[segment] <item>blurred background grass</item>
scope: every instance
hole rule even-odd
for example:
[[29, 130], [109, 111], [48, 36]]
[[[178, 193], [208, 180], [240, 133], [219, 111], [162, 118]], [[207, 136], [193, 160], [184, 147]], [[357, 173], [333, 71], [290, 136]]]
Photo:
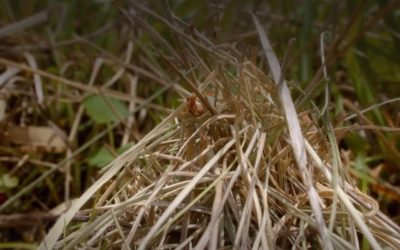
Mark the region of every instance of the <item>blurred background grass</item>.
[[[279, 58], [285, 62], [285, 74], [298, 100], [307, 97], [298, 108], [311, 107], [313, 103], [321, 110], [325, 103], [325, 83], [329, 84], [329, 112], [335, 127], [340, 128], [353, 125], [369, 126], [369, 129], [354, 129], [338, 135], [342, 159], [346, 166], [350, 168], [356, 184], [365, 192], [373, 195], [379, 202], [382, 210], [399, 223], [400, 219], [400, 138], [399, 134], [400, 112], [398, 100], [400, 96], [400, 23], [399, 1], [378, 0], [374, 1], [320, 1], [316, 0], [292, 1], [197, 1], [182, 0], [178, 1], [147, 1], [147, 7], [156, 13], [167, 18], [166, 6], [170, 7], [174, 14], [199, 31], [219, 46], [232, 46], [255, 60], [266, 69], [260, 50], [257, 34], [251, 20], [250, 13], [255, 13], [266, 29]], [[0, 36], [0, 57], [21, 62], [21, 52], [28, 51], [35, 56], [40, 69], [83, 83], [88, 83], [96, 58], [124, 58], [129, 43], [133, 43], [132, 65], [157, 75], [174, 77], [173, 72], [168, 72], [163, 62], [151, 59], [154, 53], [162, 54], [164, 48], [140, 27], [132, 26], [119, 10], [127, 8], [126, 1], [79, 1], [8, 0], [0, 2], [0, 27], [3, 28], [45, 10], [48, 15], [45, 21], [23, 30]], [[97, 111], [91, 112], [90, 103], [81, 98], [74, 99], [75, 91], [61, 84], [45, 85], [47, 96], [58, 92], [65, 101], [54, 100], [41, 107], [34, 103], [33, 95], [23, 96], [13, 93], [8, 101], [8, 117], [1, 126], [21, 125], [23, 115], [25, 124], [43, 125], [51, 121], [64, 131], [70, 131], [82, 99], [86, 113], [79, 126], [77, 138], [73, 142], [72, 148], [78, 148], [116, 120], [112, 115], [106, 116], [105, 122], [98, 122]], [[68, 197], [77, 197], [92, 183], [101, 167], [127, 147], [121, 144], [123, 125], [109, 132], [107, 136], [91, 144], [82, 154], [75, 158], [71, 165], [72, 180]], [[0, 174], [3, 180], [0, 187], [3, 202], [41, 175], [48, 168], [42, 164], [27, 164], [16, 170], [15, 163], [6, 160], [11, 157], [20, 160], [28, 153], [29, 158], [55, 164], [62, 160], [62, 156], [37, 152], [25, 152], [10, 144], [0, 145]], [[28, 194], [1, 212], [10, 213], [25, 213], [50, 209], [62, 203], [65, 197], [65, 173], [59, 172], [53, 174]], [[143, 108], [141, 123], [134, 127], [135, 135], [131, 137], [132, 144], [138, 140], [167, 114], [169, 108], [175, 108], [180, 101], [174, 91], [167, 91], [152, 103], [158, 107], [164, 107], [163, 112], [158, 108]], [[153, 26], [172, 47], [180, 47], [170, 29], [153, 16], [145, 15], [145, 20]], [[160, 88], [160, 82], [150, 77], [143, 77], [138, 85], [137, 96], [145, 99]], [[321, 66], [320, 39], [323, 31], [325, 50], [331, 52], [327, 69], [328, 80], [321, 80], [317, 73]], [[41, 236], [31, 237], [28, 231], [16, 229], [2, 234], [3, 239], [34, 241]], [[104, 83], [114, 75], [117, 65], [108, 64], [98, 74], [96, 82]], [[111, 89], [128, 93], [127, 81], [119, 80]], [[128, 106], [127, 101], [115, 100], [118, 112], [124, 113]], [[309, 89], [310, 82], [318, 83], [308, 96], [298, 89]], [[361, 115], [359, 111], [382, 102], [388, 102]], [[32, 104], [30, 113], [24, 108], [18, 112], [10, 112], [21, 107], [27, 102]], [[100, 98], [92, 106], [102, 105], [104, 101]], [[132, 72], [141, 75], [145, 74], [134, 68]]]

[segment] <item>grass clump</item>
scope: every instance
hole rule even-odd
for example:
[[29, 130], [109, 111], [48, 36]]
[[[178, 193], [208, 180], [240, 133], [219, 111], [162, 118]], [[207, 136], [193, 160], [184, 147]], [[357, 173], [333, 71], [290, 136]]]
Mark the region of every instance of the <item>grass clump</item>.
[[[382, 213], [373, 199], [359, 191], [348, 178], [347, 170], [341, 165], [336, 145], [326, 137], [326, 132], [334, 137], [334, 131], [320, 127], [315, 120], [324, 118], [307, 109], [296, 113], [287, 84], [281, 77], [282, 73], [266, 36], [255, 18], [257, 28], [274, 80], [267, 75], [243, 54], [236, 50], [212, 49], [212, 43], [206, 38], [197, 33], [186, 35], [183, 31], [186, 27], [184, 23], [174, 24], [155, 15], [176, 33], [180, 55], [171, 47], [165, 48], [172, 54], [157, 53], [161, 60], [167, 61], [168, 69], [179, 77], [175, 81], [184, 81], [176, 90], [183, 98], [183, 103], [150, 132], [122, 155], [104, 168], [105, 172], [83, 195], [75, 200], [71, 208], [59, 218], [42, 243], [40, 247], [71, 248], [88, 247], [181, 249], [193, 247], [197, 249], [235, 248], [240, 249], [308, 248], [347, 249], [359, 248], [360, 241], [365, 240], [375, 249], [387, 247], [394, 248], [399, 244], [399, 228]], [[146, 28], [159, 43], [166, 43], [141, 17], [131, 12], [122, 11], [131, 22]], [[155, 14], [142, 5], [131, 4], [146, 13]], [[170, 73], [166, 73], [166, 78], [171, 79]], [[79, 222], [77, 218], [84, 218], [84, 222]]]
[[[379, 43], [382, 37], [366, 33], [396, 4], [389, 2], [376, 9], [374, 4], [361, 5], [307, 2], [291, 13], [280, 2], [233, 1], [211, 4], [189, 1], [156, 1], [143, 4], [136, 1], [119, 1], [80, 5], [78, 1], [52, 5], [46, 10], [34, 11], [44, 5], [33, 0], [19, 22], [13, 15], [21, 11], [21, 4], [4, 2], [1, 13], [11, 23], [0, 29], [0, 34], [7, 34], [6, 44], [0, 47], [0, 86], [0, 104], [5, 104], [5, 116], [0, 116], [7, 145], [1, 147], [0, 180], [0, 212], [0, 226], [8, 229], [0, 235], [0, 247], [35, 248], [34, 244], [17, 243], [26, 228], [34, 229], [32, 235], [22, 237], [24, 242], [40, 242], [40, 249], [104, 248], [127, 249], [250, 249], [367, 249], [395, 249], [399, 244], [400, 228], [380, 211], [388, 212], [387, 207], [380, 208], [377, 201], [367, 194], [371, 186], [382, 193], [382, 185], [396, 196], [396, 188], [371, 177], [385, 174], [389, 162], [396, 162], [399, 152], [394, 144], [396, 128], [389, 115], [378, 108], [399, 101], [394, 97], [377, 105], [373, 89], [367, 80], [365, 59], [360, 60], [360, 49], [376, 55], [376, 50], [369, 50], [369, 42]], [[350, 10], [351, 14], [334, 22], [330, 15], [331, 8]], [[362, 10], [370, 8], [374, 16], [363, 26], [366, 15]], [[55, 9], [61, 11], [60, 19], [48, 15]], [[371, 172], [368, 168], [379, 161], [385, 162]], [[385, 151], [369, 158], [370, 150]], [[365, 143], [374, 136], [378, 142], [374, 145]], [[33, 37], [25, 30], [37, 28]], [[289, 40], [292, 36], [300, 38], [298, 42]], [[353, 82], [354, 88], [347, 86], [346, 81]], [[337, 78], [329, 78], [333, 69]], [[69, 16], [69, 9], [79, 18]], [[86, 14], [85, 8], [96, 10]], [[319, 47], [319, 55], [313, 49]]]

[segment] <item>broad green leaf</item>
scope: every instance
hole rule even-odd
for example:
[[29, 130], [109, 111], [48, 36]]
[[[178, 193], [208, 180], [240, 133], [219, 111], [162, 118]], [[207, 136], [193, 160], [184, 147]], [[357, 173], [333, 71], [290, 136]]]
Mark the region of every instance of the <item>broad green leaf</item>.
[[10, 176], [10, 175], [6, 173], [7, 174], [3, 174], [0, 178], [0, 188], [11, 189], [17, 186], [18, 186], [19, 181], [18, 177], [14, 176]]
[[91, 166], [98, 167], [100, 168], [105, 166], [109, 163], [114, 159], [114, 155], [112, 154], [110, 150], [103, 146], [103, 147], [98, 150], [95, 154], [88, 159], [88, 164]]
[[353, 151], [357, 153], [364, 152], [365, 152], [370, 148], [370, 144], [367, 143], [365, 139], [358, 134], [356, 133], [350, 133], [345, 137], [345, 141], [348, 147]]
[[[106, 147], [102, 146], [104, 147], [101, 148], [93, 155], [88, 159], [88, 164], [91, 166], [98, 167], [100, 168], [105, 166], [115, 159], [115, 155]], [[116, 155], [120, 155], [130, 148], [131, 146], [132, 148], [133, 143], [129, 143], [123, 146], [122, 146], [116, 150]]]
[[120, 116], [124, 118], [128, 116], [129, 112], [127, 107], [125, 103], [119, 100], [98, 95], [92, 95], [85, 100], [83, 104], [87, 113], [93, 121], [99, 124], [103, 124], [105, 123], [118, 121]]
[[120, 155], [133, 146], [134, 143], [126, 143], [128, 144], [121, 146], [119, 149], [118, 147], [117, 154]]

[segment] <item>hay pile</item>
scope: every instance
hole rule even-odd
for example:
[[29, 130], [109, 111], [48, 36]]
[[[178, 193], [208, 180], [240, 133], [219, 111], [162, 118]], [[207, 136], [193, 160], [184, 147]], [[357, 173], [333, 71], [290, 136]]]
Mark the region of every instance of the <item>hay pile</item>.
[[316, 126], [316, 115], [306, 111], [296, 114], [285, 81], [280, 80], [280, 71], [265, 35], [258, 25], [258, 30], [274, 80], [270, 79], [252, 60], [241, 60], [234, 56], [234, 49], [212, 51], [208, 42], [201, 37], [193, 38], [174, 28], [188, 47], [185, 51], [190, 57], [190, 65], [195, 65], [184, 73], [179, 67], [183, 62], [172, 61], [170, 65], [179, 77], [179, 82], [173, 86], [182, 97], [182, 104], [141, 140], [109, 165], [99, 180], [74, 202], [71, 208], [62, 215], [41, 244], [42, 248], [70, 249], [74, 248], [131, 249], [205, 249], [358, 249], [361, 241], [366, 239], [374, 249], [385, 248], [395, 249], [400, 245], [399, 228], [380, 212], [376, 202], [353, 186], [346, 176], [346, 170], [335, 153], [336, 146], [329, 141], [325, 130]]

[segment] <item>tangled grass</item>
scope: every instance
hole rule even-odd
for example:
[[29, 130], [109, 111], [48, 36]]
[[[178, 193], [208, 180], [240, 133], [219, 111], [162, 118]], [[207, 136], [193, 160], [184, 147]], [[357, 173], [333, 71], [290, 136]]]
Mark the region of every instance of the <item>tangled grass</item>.
[[[281, 77], [282, 72], [266, 36], [255, 18], [256, 25], [274, 80], [267, 75], [252, 61], [233, 56], [238, 51], [217, 49], [213, 51], [205, 37], [188, 37], [176, 26], [171, 25], [187, 48], [186, 52], [190, 57], [185, 65], [195, 65], [184, 73], [178, 66], [186, 63], [163, 57], [183, 82], [174, 88], [182, 97], [183, 103], [147, 135], [105, 168], [102, 176], [62, 215], [41, 244], [42, 249], [104, 248], [125, 249], [292, 249], [359, 249], [361, 241], [366, 240], [374, 249], [397, 248], [400, 244], [400, 229], [380, 211], [375, 200], [357, 190], [348, 177], [346, 167], [341, 164], [334, 138], [334, 131], [322, 115], [311, 110], [295, 111], [286, 82]], [[141, 19], [131, 13], [124, 13], [133, 22], [145, 25]], [[317, 120], [324, 120], [327, 126], [318, 125]]]
[[[153, 5], [164, 6], [166, 15], [162, 16], [137, 1], [113, 1], [121, 15], [103, 22], [108, 12], [106, 7], [96, 18], [87, 17], [90, 22], [101, 27], [97, 31], [65, 41], [59, 38], [51, 42], [23, 30], [49, 20], [46, 10], [3, 28], [0, 33], [17, 34], [15, 39], [6, 39], [0, 49], [1, 85], [1, 104], [8, 107], [3, 109], [2, 126], [12, 128], [20, 123], [34, 129], [39, 125], [58, 135], [64, 143], [59, 151], [21, 153], [12, 140], [1, 151], [10, 154], [2, 158], [2, 164], [13, 169], [8, 176], [17, 176], [22, 182], [8, 191], [0, 204], [0, 227], [8, 229], [6, 233], [0, 233], [1, 247], [37, 248], [34, 244], [13, 243], [15, 230], [31, 230], [30, 243], [40, 240], [47, 233], [39, 248], [44, 249], [261, 249], [361, 249], [369, 245], [374, 249], [397, 249], [400, 244], [400, 228], [380, 211], [377, 201], [359, 190], [348, 175], [349, 165], [342, 162], [337, 140], [347, 128], [334, 128], [329, 116], [332, 111], [327, 90], [324, 107], [316, 107], [311, 98], [328, 66], [355, 43], [358, 38], [394, 6], [395, 1], [390, 2], [375, 15], [355, 38], [345, 42], [345, 49], [335, 52], [356, 18], [352, 19], [325, 55], [323, 34], [321, 38], [321, 67], [304, 92], [295, 84], [287, 83], [282, 75], [292, 66], [285, 57], [282, 68], [262, 27], [255, 16], [251, 25], [257, 32], [242, 33], [225, 40], [233, 43], [215, 44], [192, 25], [176, 17], [169, 8], [167, 0]], [[398, 160], [398, 153], [378, 129], [398, 132], [397, 128], [377, 127], [362, 114], [388, 102], [395, 102], [397, 97], [361, 111], [347, 99], [344, 104], [357, 114], [348, 116], [344, 121], [358, 117], [373, 130], [393, 161]], [[133, 142], [132, 146], [100, 171], [97, 164], [87, 164], [103, 146], [116, 155], [118, 150]], [[86, 100], [93, 95], [112, 113], [106, 123], [98, 122], [89, 113]], [[226, 16], [236, 16], [259, 4], [230, 6], [215, 3], [216, 14], [225, 8]], [[130, 116], [121, 115], [113, 103], [129, 104]], [[251, 47], [251, 37], [259, 36], [262, 50]], [[178, 95], [180, 104], [172, 110], [168, 104], [173, 103]], [[57, 220], [48, 233], [46, 222]], [[57, 23], [57, 31], [66, 26], [61, 19]], [[285, 17], [272, 16], [279, 21], [293, 21]], [[150, 129], [160, 117], [164, 118], [154, 129]], [[302, 101], [295, 106], [291, 95]], [[40, 146], [50, 150], [51, 146], [42, 142]], [[265, 72], [263, 64], [268, 64], [270, 72]], [[355, 125], [360, 129], [367, 129], [367, 125]], [[21, 145], [32, 143], [28, 137]], [[242, 21], [243, 29], [247, 32], [246, 21]], [[111, 43], [111, 47], [101, 48], [105, 43]], [[99, 37], [104, 38], [102, 43], [94, 40]], [[123, 48], [124, 59], [118, 58]], [[17, 206], [29, 208], [27, 213]], [[182, 10], [188, 1], [181, 1]], [[234, 13], [241, 6], [247, 9]], [[89, 26], [84, 21], [79, 28]], [[304, 31], [304, 41], [310, 37]], [[305, 21], [304, 27], [314, 25]], [[201, 26], [208, 25], [207, 17]]]

